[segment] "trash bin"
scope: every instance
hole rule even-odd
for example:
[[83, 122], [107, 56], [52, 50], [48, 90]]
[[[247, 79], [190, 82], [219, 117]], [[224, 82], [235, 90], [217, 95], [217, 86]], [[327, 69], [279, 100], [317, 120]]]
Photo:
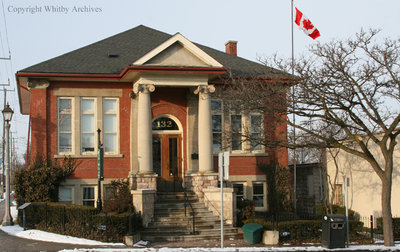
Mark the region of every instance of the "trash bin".
[[323, 217], [322, 230], [322, 246], [330, 249], [335, 248], [345, 248], [346, 234], [346, 225], [345, 216], [336, 214], [337, 215], [326, 215]]
[[249, 224], [245, 224], [242, 228], [244, 236], [244, 240], [249, 243], [253, 244], [260, 243], [262, 239], [263, 230], [263, 226], [259, 224], [253, 223], [247, 223]]

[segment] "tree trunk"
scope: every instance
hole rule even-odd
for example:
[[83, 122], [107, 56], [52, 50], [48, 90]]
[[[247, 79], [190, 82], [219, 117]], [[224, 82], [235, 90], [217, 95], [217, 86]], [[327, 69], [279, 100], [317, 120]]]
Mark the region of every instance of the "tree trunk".
[[382, 205], [383, 230], [384, 240], [384, 245], [387, 246], [394, 246], [393, 225], [392, 215], [391, 210], [391, 194], [392, 180], [390, 179], [386, 179], [382, 180], [382, 193], [381, 197]]

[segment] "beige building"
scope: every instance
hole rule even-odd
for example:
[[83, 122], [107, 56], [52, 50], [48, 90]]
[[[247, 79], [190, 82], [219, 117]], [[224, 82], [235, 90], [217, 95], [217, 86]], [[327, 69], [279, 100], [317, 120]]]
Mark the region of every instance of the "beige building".
[[[350, 178], [350, 185], [348, 189], [348, 200], [349, 208], [359, 213], [361, 217], [367, 217], [371, 215], [377, 217], [381, 217], [381, 180], [367, 161], [361, 158], [341, 150], [337, 153], [336, 150], [327, 151], [327, 160], [328, 182], [329, 196], [334, 198], [332, 203], [345, 206], [345, 199], [346, 189], [344, 181], [345, 176]], [[393, 217], [400, 217], [400, 202], [397, 195], [400, 195], [400, 146], [397, 144], [394, 155], [394, 162], [392, 192], [392, 213]], [[371, 142], [368, 144], [372, 147], [370, 149], [376, 157], [381, 157], [377, 160], [383, 166], [384, 162], [382, 154], [379, 155], [378, 147]], [[337, 154], [336, 159], [338, 166], [337, 170], [332, 156]], [[336, 188], [333, 197], [332, 195], [332, 187]]]

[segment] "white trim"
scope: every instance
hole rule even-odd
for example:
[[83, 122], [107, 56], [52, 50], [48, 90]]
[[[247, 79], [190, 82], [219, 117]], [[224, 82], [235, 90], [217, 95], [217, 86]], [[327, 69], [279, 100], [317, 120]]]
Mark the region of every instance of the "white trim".
[[161, 114], [159, 115], [158, 115], [152, 119], [152, 123], [157, 119], [163, 117], [169, 118], [173, 120], [177, 125], [178, 126], [178, 130], [152, 130], [152, 134], [181, 134], [183, 133], [183, 129], [182, 125], [179, 120], [179, 119], [172, 115], [168, 114]]
[[165, 50], [173, 44], [177, 42], [179, 43], [186, 49], [192, 53], [201, 60], [212, 67], [222, 67], [224, 66], [207, 54], [179, 33], [177, 33], [169, 39], [157, 47], [152, 50], [148, 53], [139, 59], [132, 63], [132, 65], [142, 65], [149, 61], [151, 59]]

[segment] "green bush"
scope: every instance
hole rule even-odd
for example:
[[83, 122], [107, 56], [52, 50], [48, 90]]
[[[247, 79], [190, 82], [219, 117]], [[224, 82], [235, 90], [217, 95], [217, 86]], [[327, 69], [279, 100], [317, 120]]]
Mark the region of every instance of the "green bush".
[[58, 202], [58, 185], [74, 172], [77, 166], [76, 161], [69, 157], [65, 157], [60, 163], [57, 159], [52, 160], [48, 160], [41, 158], [39, 158], [33, 162], [28, 169], [22, 169], [17, 171], [15, 175], [14, 181], [17, 199], [17, 203], [28, 202]]
[[[123, 242], [123, 236], [129, 234], [129, 221], [132, 221], [134, 232], [142, 228], [142, 221], [140, 216], [132, 213], [115, 214], [99, 213], [94, 207], [57, 203], [33, 203], [26, 208], [26, 225], [28, 229], [36, 229], [83, 238], [103, 241], [108, 242]], [[18, 213], [19, 223], [23, 223], [22, 216], [22, 212]]]
[[112, 193], [109, 197], [109, 198], [104, 201], [103, 210], [104, 212], [108, 212], [122, 213], [126, 212], [133, 213], [134, 209], [132, 200], [133, 200], [131, 192], [130, 193], [129, 182], [126, 180], [121, 179], [119, 180], [113, 180], [110, 184], [112, 189]]

